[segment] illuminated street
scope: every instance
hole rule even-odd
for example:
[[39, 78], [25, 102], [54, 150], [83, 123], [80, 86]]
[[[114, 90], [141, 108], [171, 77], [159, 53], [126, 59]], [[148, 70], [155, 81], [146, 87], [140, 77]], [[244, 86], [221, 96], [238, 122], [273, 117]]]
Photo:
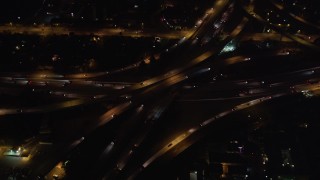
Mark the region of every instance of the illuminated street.
[[63, 180], [146, 180], [233, 180], [237, 179], [260, 180], [320, 180], [319, 152], [320, 82], [320, 63], [318, 59], [320, 51], [320, 9], [315, 0], [294, 0], [289, 2], [282, 0], [206, 0], [199, 1], [163, 0], [135, 0], [111, 1], [93, 0], [74, 1], [56, 0], [32, 1], [12, 0], [2, 7], [0, 13], [0, 99], [0, 179], [9, 180]]

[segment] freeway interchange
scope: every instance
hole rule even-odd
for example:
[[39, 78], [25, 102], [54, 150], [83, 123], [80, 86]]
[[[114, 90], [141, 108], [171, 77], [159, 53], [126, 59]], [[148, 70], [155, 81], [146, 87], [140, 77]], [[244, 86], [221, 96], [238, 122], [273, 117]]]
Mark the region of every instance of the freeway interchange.
[[[317, 96], [320, 91], [320, 64], [312, 61], [314, 56], [319, 55], [319, 47], [309, 38], [304, 39], [299, 35], [289, 32], [281, 26], [277, 26], [266, 20], [259, 14], [262, 10], [256, 7], [258, 1], [217, 0], [207, 10], [202, 18], [195, 27], [185, 32], [153, 33], [143, 32], [122, 32], [123, 36], [139, 37], [144, 36], [154, 36], [179, 39], [175, 44], [159, 54], [161, 62], [166, 65], [161, 69], [154, 67], [154, 73], [138, 77], [134, 77], [136, 71], [141, 71], [141, 61], [112, 71], [74, 74], [60, 74], [40, 72], [32, 73], [1, 73], [0, 80], [2, 93], [17, 96], [25, 88], [31, 89], [33, 93], [48, 92], [47, 96], [57, 97], [57, 102], [27, 107], [16, 106], [0, 108], [0, 116], [5, 117], [14, 115], [49, 114], [62, 113], [57, 117], [62, 117], [70, 111], [69, 118], [75, 121], [79, 119], [88, 119], [64, 142], [58, 142], [49, 150], [43, 150], [46, 154], [36, 153], [46, 148], [39, 145], [34, 145], [30, 157], [28, 166], [32, 167], [34, 176], [41, 174], [51, 178], [54, 174], [71, 179], [142, 179], [149, 176], [148, 171], [159, 162], [169, 162], [209, 133], [210, 128], [218, 121], [231, 114], [281, 97], [299, 94], [311, 96]], [[222, 73], [223, 69], [239, 64], [250, 64], [263, 58], [268, 59], [269, 67], [275, 64], [275, 72], [264, 71], [265, 75], [257, 76], [228, 78], [228, 73]], [[268, 42], [273, 42], [280, 45], [271, 50], [264, 46], [265, 51], [260, 52], [224, 51], [235, 39], [241, 48], [250, 43], [256, 44]], [[185, 112], [178, 119], [172, 122], [168, 122], [163, 118], [171, 106], [178, 103], [185, 104]], [[299, 66], [286, 70], [282, 64], [277, 67], [278, 60], [290, 63], [291, 59], [303, 57], [313, 62], [304, 67]], [[104, 36], [118, 36], [121, 30], [109, 29], [94, 34]], [[271, 28], [273, 32], [256, 32], [249, 27], [259, 24]], [[41, 35], [48, 33], [53, 29], [47, 27], [43, 29], [27, 28], [30, 32]], [[16, 26], [2, 26], [2, 31], [17, 32], [24, 28]], [[62, 164], [66, 164], [67, 173], [61, 172]], [[65, 33], [62, 27], [55, 32]], [[303, 27], [307, 33], [312, 27]], [[199, 108], [191, 108], [194, 104], [207, 110]], [[292, 24], [296, 23], [297, 18], [292, 18]], [[281, 10], [281, 6], [276, 4], [275, 7]], [[87, 107], [91, 112], [84, 112]], [[307, 35], [317, 38], [317, 34], [313, 35]], [[70, 131], [74, 130], [71, 124]], [[157, 127], [166, 127], [161, 130]], [[211, 106], [216, 108], [207, 108]]]

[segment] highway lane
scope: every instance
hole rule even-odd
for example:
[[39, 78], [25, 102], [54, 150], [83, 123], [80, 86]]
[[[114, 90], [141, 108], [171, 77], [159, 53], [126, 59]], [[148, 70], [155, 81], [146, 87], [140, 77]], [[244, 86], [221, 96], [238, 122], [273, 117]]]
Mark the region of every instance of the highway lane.
[[157, 102], [152, 105], [144, 106], [143, 109], [148, 112], [142, 117], [141, 117], [140, 121], [143, 121], [143, 124], [135, 128], [135, 133], [131, 135], [128, 140], [131, 143], [127, 144], [124, 144], [126, 145], [121, 148], [123, 149], [121, 154], [117, 159], [117, 160], [114, 165], [113, 163], [114, 168], [108, 169], [105, 170], [101, 175], [102, 175], [101, 179], [109, 179], [110, 176], [114, 176], [121, 172], [126, 166], [128, 162], [136, 152], [135, 151], [140, 145], [155, 125], [167, 108], [172, 102], [175, 97], [176, 93], [170, 93], [170, 95], [164, 98], [160, 99], [157, 98]]
[[242, 6], [242, 7], [246, 13], [250, 18], [254, 19], [259, 22], [271, 28], [277, 32], [278, 32], [291, 39], [305, 46], [314, 50], [319, 51], [320, 49], [320, 47], [310, 42], [295, 35], [290, 33], [286, 32], [286, 30], [273, 24], [269, 22], [253, 11], [246, 7]]
[[314, 23], [312, 23], [306, 20], [302, 17], [294, 14], [295, 13], [291, 13], [286, 7], [285, 9], [285, 6], [279, 3], [274, 0], [269, 0], [270, 2], [271, 3], [278, 9], [285, 12], [289, 15], [294, 19], [297, 21], [298, 21], [303, 24], [312, 28], [314, 28], [318, 30], [320, 30], [320, 26]]
[[[69, 175], [69, 178], [76, 179], [82, 178], [87, 179], [91, 179], [97, 176], [103, 169], [103, 167], [108, 167], [116, 160], [114, 160], [118, 153], [122, 151], [121, 144], [125, 143], [128, 137], [130, 137], [141, 122], [141, 116], [143, 116], [145, 112], [143, 106], [135, 104], [130, 111], [131, 112], [129, 117], [126, 116], [126, 119], [124, 120], [119, 119], [120, 117], [116, 116], [113, 118], [118, 118], [119, 124], [120, 125], [114, 125], [112, 129], [116, 130], [117, 133], [100, 133], [99, 136], [94, 136], [92, 140], [104, 138], [108, 140], [101, 146], [99, 146], [99, 151], [94, 154], [90, 153], [91, 147], [83, 151], [83, 153], [87, 153], [93, 156], [86, 156], [86, 163], [78, 164], [77, 162], [77, 168], [76, 172]], [[72, 154], [68, 157], [73, 160], [70, 161], [76, 162], [77, 161], [82, 162], [85, 160], [82, 158], [78, 159], [72, 158]], [[87, 171], [83, 171], [84, 168]], [[89, 171], [90, 173], [85, 174]], [[91, 160], [95, 160], [92, 162]]]
[[[52, 72], [38, 71], [40, 72], [34, 72], [30, 74], [22, 73], [2, 73], [1, 76], [2, 82], [11, 83], [15, 83], [15, 81], [22, 85], [28, 83], [27, 81], [41, 81], [38, 83], [33, 84], [41, 86], [45, 85], [46, 80], [51, 81], [49, 80], [55, 81], [51, 84], [57, 84], [58, 87], [61, 82], [61, 86], [63, 86], [63, 80], [66, 84], [71, 81], [78, 82], [80, 83], [82, 79], [84, 84], [88, 82], [92, 80], [90, 79], [102, 77], [107, 78], [113, 75], [118, 75], [127, 71], [135, 69], [138, 69], [143, 61], [140, 61], [133, 64], [117, 69], [110, 71], [105, 71], [89, 73], [85, 73], [67, 74], [66, 75], [60, 74], [56, 74]], [[277, 33], [255, 33], [250, 35], [245, 34], [241, 37], [241, 41], [253, 40], [254, 41], [261, 41], [272, 40], [284, 42], [289, 42], [294, 41], [286, 37], [282, 37], [282, 35]], [[130, 83], [135, 83], [133, 82], [127, 82]], [[117, 83], [119, 82], [114, 82]]]
[[213, 83], [209, 83], [205, 85], [195, 85], [199, 87], [186, 91], [185, 95], [182, 95], [178, 101], [184, 102], [201, 101], [220, 101], [232, 99], [244, 99], [248, 97], [263, 96], [271, 93], [275, 93], [279, 91], [300, 91], [295, 89], [295, 85], [300, 84], [304, 84], [306, 83], [312, 85], [312, 84], [320, 82], [320, 76], [319, 72], [309, 75], [305, 74], [311, 71], [319, 71], [319, 67], [314, 67], [316, 68], [306, 69], [307, 70], [280, 74], [265, 77], [263, 81], [259, 80], [258, 78], [254, 79], [245, 79], [234, 81], [226, 81]]
[[[128, 143], [124, 143], [124, 142], [128, 142], [132, 140], [133, 136], [135, 136], [135, 132], [137, 128], [143, 124], [143, 118], [141, 118], [145, 116], [145, 106], [147, 106], [148, 107], [152, 105], [144, 105], [144, 104], [136, 107], [133, 115], [121, 125], [121, 128], [119, 128], [118, 132], [108, 146], [106, 146], [103, 152], [100, 156], [98, 160], [94, 164], [92, 169], [90, 170], [92, 171], [90, 177], [94, 177], [98, 179], [97, 177], [101, 176], [101, 172], [112, 169], [113, 166], [115, 166], [115, 161], [118, 161], [114, 159], [117, 159], [122, 158], [122, 162], [123, 161], [132, 153], [131, 149], [127, 149], [132, 145], [131, 141], [129, 146]], [[121, 154], [120, 156], [118, 155]]]
[[[91, 172], [90, 169], [94, 172], [98, 173], [90, 173], [90, 177], [92, 178], [99, 175], [97, 170], [102, 168], [111, 166], [115, 166], [113, 158], [118, 157], [119, 152], [123, 152], [124, 154], [128, 154], [137, 145], [140, 135], [135, 132], [141, 133], [145, 133], [144, 129], [148, 129], [151, 123], [155, 121], [157, 116], [159, 116], [161, 112], [165, 111], [166, 104], [170, 103], [172, 97], [167, 96], [169, 97], [165, 99], [160, 99], [159, 103], [157, 102], [153, 105], [148, 103], [141, 105], [138, 101], [133, 101], [132, 110], [134, 106], [134, 111], [130, 118], [123, 121], [119, 127], [114, 137], [108, 137], [112, 139], [112, 141], [106, 144], [105, 148], [100, 156], [98, 161], [92, 165], [92, 170], [90, 167], [87, 172]], [[125, 159], [121, 159], [122, 156], [119, 156], [119, 166], [125, 162]], [[151, 116], [149, 121], [145, 122], [147, 117]], [[116, 114], [113, 118], [119, 118]], [[78, 173], [74, 176], [77, 176], [82, 173]], [[129, 144], [125, 143], [123, 142], [130, 142]], [[140, 101], [145, 102], [145, 99]], [[83, 164], [84, 167], [88, 164]], [[142, 128], [141, 132], [138, 130]], [[129, 150], [126, 148], [132, 148]], [[101, 173], [106, 171], [100, 171]], [[118, 128], [117, 126], [113, 128]], [[131, 132], [134, 131], [134, 133]]]
[[135, 30], [120, 28], [113, 28], [109, 27], [103, 28], [96, 28], [88, 29], [88, 28], [81, 30], [81, 28], [75, 28], [64, 26], [48, 26], [44, 25], [28, 26], [17, 24], [9, 24], [5, 25], [0, 25], [0, 33], [24, 34], [33, 35], [45, 36], [56, 35], [70, 35], [70, 33], [74, 33], [76, 35], [91, 35], [93, 34], [97, 36], [119, 36], [136, 38], [147, 37], [159, 37], [169, 39], [180, 39], [184, 37], [188, 37], [192, 34], [192, 30], [170, 31], [158, 31], [155, 29], [149, 29]]

